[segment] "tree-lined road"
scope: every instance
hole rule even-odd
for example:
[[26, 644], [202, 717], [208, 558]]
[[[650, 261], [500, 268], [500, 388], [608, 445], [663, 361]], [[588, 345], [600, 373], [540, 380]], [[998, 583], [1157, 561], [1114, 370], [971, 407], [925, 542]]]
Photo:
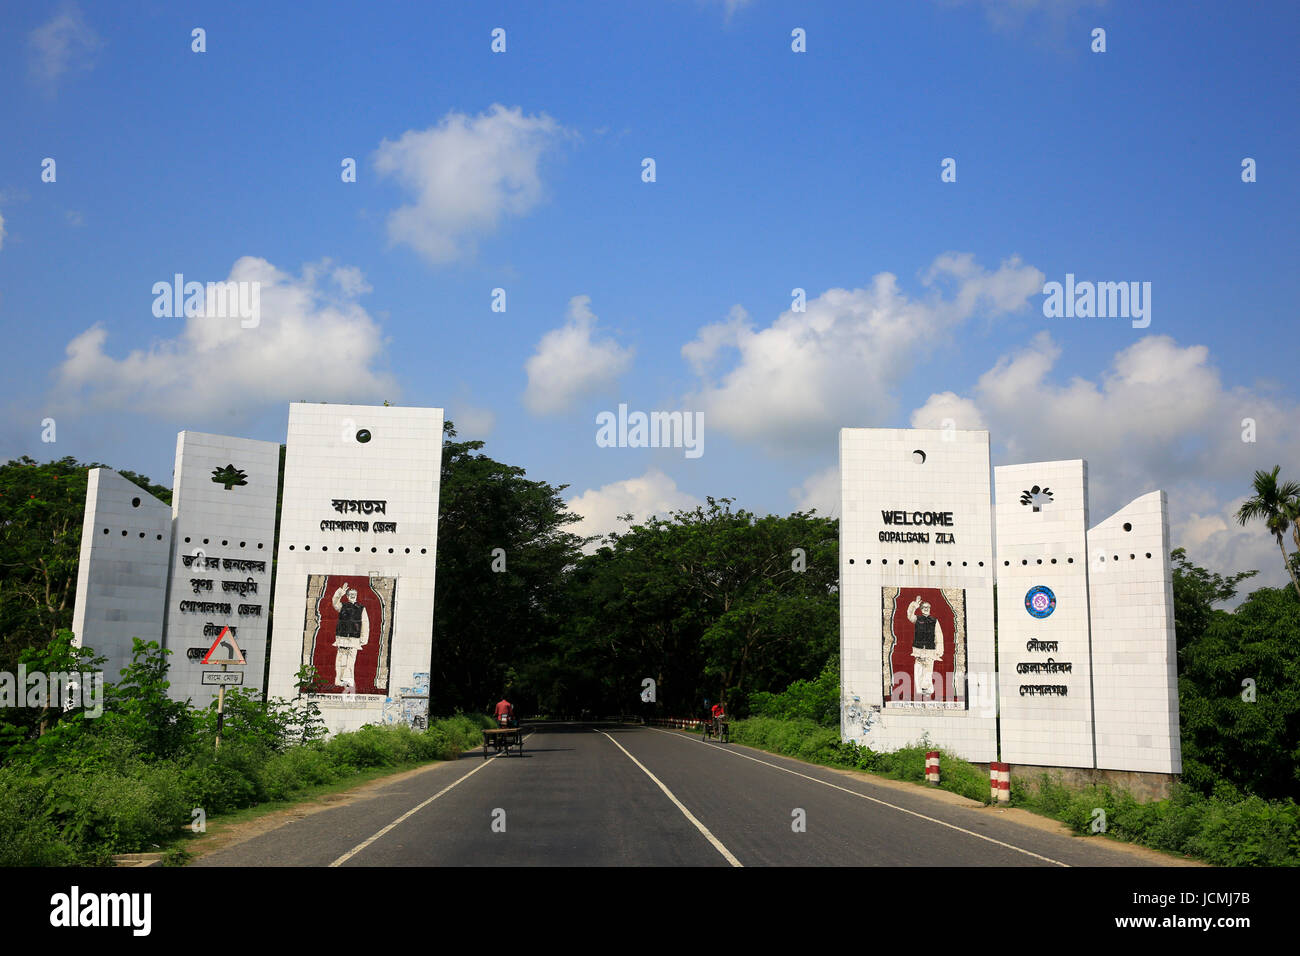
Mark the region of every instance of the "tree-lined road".
[[522, 756], [496, 756], [484, 761], [481, 750], [377, 788], [371, 797], [312, 814], [234, 846], [200, 857], [196, 866], [470, 866], [481, 865], [676, 866], [1152, 866], [1157, 860], [1097, 839], [1080, 839], [1010, 820], [997, 810], [955, 803], [919, 788], [900, 788], [735, 745], [709, 744], [690, 734], [641, 727], [575, 724], [538, 726], [528, 735]]

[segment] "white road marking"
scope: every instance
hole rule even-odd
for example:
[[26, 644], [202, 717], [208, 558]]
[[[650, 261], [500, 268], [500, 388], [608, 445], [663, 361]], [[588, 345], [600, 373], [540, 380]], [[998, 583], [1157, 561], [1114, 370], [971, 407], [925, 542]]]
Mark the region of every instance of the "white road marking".
[[685, 816], [706, 838], [733, 867], [742, 867], [743, 865], [681, 802], [659, 779], [610, 735], [601, 730], [601, 734], [605, 736], [611, 741], [649, 777], [677, 807]]
[[[1061, 867], [1069, 867], [1070, 864], [1043, 856], [1024, 849], [964, 828], [855, 791], [748, 755], [719, 745], [708, 744], [717, 749], [847, 793], [925, 820], [1007, 848]], [[678, 737], [683, 735], [650, 727], [648, 729]]]
[[[484, 760], [481, 764], [401, 816], [366, 840], [356, 846], [328, 865], [336, 868], [372, 844], [407, 819], [431, 803], [474, 774], [489, 765], [489, 760]], [[497, 753], [493, 759], [501, 757], [503, 753]], [[524, 739], [532, 735], [530, 732]]]

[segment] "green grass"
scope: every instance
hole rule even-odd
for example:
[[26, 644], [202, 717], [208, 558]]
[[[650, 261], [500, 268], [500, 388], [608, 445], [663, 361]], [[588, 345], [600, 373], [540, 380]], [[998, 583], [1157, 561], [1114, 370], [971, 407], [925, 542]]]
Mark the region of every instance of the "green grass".
[[[178, 758], [149, 760], [119, 749], [115, 758], [87, 750], [77, 763], [40, 767], [18, 764], [0, 767], [0, 866], [107, 865], [113, 855], [176, 848], [178, 836], [194, 820], [193, 811], [201, 807], [209, 821], [229, 820], [234, 813], [256, 807], [272, 809], [432, 761], [453, 759], [482, 743], [482, 728], [492, 725], [489, 717], [459, 715], [431, 722], [429, 729], [416, 732], [404, 726], [371, 725], [329, 739], [276, 750], [254, 735], [232, 735], [217, 752], [198, 745]], [[99, 747], [113, 746], [107, 738]]]
[[810, 719], [781, 720], [767, 717], [755, 717], [731, 723], [731, 738], [734, 742], [826, 766], [865, 771], [892, 779], [924, 783], [926, 754], [931, 750], [939, 749], [941, 769], [939, 788], [985, 803], [990, 803], [990, 791], [987, 773], [951, 754], [923, 742], [889, 753], [877, 752], [850, 742], [841, 742], [839, 729], [821, 726]]

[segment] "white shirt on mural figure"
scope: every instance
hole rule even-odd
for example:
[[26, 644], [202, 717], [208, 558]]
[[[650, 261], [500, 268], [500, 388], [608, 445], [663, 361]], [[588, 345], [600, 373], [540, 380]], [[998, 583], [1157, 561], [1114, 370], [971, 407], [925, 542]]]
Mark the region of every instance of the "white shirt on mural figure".
[[908, 605], [907, 618], [914, 626], [912, 655], [915, 659], [914, 670], [914, 689], [920, 694], [933, 696], [934, 691], [933, 668], [935, 662], [943, 659], [944, 639], [941, 625], [931, 614], [931, 605], [919, 595]]
[[332, 604], [338, 614], [334, 645], [337, 649], [335, 667], [335, 681], [345, 687], [345, 694], [355, 692], [355, 680], [354, 667], [358, 651], [368, 643], [370, 630], [368, 613], [365, 607], [357, 603], [358, 594], [355, 588], [350, 588], [346, 582], [333, 593]]

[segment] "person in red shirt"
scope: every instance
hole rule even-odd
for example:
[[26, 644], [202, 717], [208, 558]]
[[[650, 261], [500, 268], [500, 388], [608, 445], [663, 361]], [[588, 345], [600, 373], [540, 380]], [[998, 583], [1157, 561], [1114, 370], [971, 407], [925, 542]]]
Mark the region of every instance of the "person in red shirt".
[[495, 711], [495, 716], [499, 725], [503, 727], [514, 726], [514, 709], [512, 704], [504, 697], [496, 704]]
[[720, 701], [713, 705], [711, 713], [715, 719], [726, 716], [724, 704]]

